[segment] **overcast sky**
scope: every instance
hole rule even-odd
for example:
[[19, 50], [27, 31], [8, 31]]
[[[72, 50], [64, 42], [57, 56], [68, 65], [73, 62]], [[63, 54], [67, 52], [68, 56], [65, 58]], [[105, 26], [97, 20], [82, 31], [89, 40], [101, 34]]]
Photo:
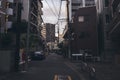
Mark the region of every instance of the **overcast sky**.
[[[60, 1], [62, 0], [44, 0], [42, 1], [43, 3], [43, 10], [42, 8], [43, 12], [43, 16], [42, 17], [45, 23], [49, 23], [56, 24], [58, 20], [58, 15], [60, 7]], [[61, 14], [60, 19], [62, 18], [66, 18], [66, 12], [67, 14], [66, 9], [66, 3], [67, 2], [63, 1], [62, 2]], [[60, 24], [60, 32], [61, 34], [66, 23], [64, 22], [66, 21], [61, 21]]]

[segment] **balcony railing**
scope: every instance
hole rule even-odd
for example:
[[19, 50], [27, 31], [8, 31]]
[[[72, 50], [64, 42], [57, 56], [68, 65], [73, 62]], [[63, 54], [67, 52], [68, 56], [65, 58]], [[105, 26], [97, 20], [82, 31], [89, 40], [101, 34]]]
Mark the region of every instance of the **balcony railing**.
[[11, 0], [7, 0], [7, 2], [9, 2], [13, 3], [15, 1]]
[[72, 9], [79, 9], [81, 7], [79, 6], [72, 6]]
[[114, 17], [110, 24], [109, 25], [108, 31], [110, 34], [115, 30], [119, 28], [120, 28], [119, 26], [120, 24], [120, 14], [116, 14], [116, 16], [114, 16]]
[[78, 0], [73, 0], [75, 1], [72, 0], [72, 3], [82, 3], [82, 1]]
[[11, 15], [13, 15], [13, 9], [11, 8], [7, 8], [6, 10], [6, 14]]
[[7, 23], [6, 21], [6, 28], [8, 28], [8, 29], [12, 27], [12, 21], [8, 21]]

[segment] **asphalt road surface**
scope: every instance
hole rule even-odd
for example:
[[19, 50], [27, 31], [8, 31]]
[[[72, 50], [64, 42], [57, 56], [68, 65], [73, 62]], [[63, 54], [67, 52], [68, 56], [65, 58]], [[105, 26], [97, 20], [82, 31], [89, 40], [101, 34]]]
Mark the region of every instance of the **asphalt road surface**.
[[81, 80], [80, 77], [76, 72], [70, 65], [66, 65], [67, 63], [67, 61], [60, 56], [56, 54], [52, 53], [51, 54], [47, 56], [45, 60], [39, 61], [32, 61], [29, 63], [29, 67], [27, 72], [23, 73], [16, 73], [10, 76], [8, 76], [3, 80]]

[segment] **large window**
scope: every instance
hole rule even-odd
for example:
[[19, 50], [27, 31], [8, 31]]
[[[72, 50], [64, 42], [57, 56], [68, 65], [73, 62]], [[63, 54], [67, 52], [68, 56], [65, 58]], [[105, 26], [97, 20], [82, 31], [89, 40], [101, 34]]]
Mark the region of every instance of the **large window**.
[[79, 16], [78, 18], [78, 22], [84, 22], [84, 16]]

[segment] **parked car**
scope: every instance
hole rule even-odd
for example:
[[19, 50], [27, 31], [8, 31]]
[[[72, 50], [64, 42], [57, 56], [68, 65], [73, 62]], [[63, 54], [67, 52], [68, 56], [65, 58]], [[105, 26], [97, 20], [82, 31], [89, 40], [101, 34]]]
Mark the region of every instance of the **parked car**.
[[31, 55], [31, 60], [41, 60], [45, 59], [45, 53], [44, 55], [43, 51], [36, 51], [32, 54]]

